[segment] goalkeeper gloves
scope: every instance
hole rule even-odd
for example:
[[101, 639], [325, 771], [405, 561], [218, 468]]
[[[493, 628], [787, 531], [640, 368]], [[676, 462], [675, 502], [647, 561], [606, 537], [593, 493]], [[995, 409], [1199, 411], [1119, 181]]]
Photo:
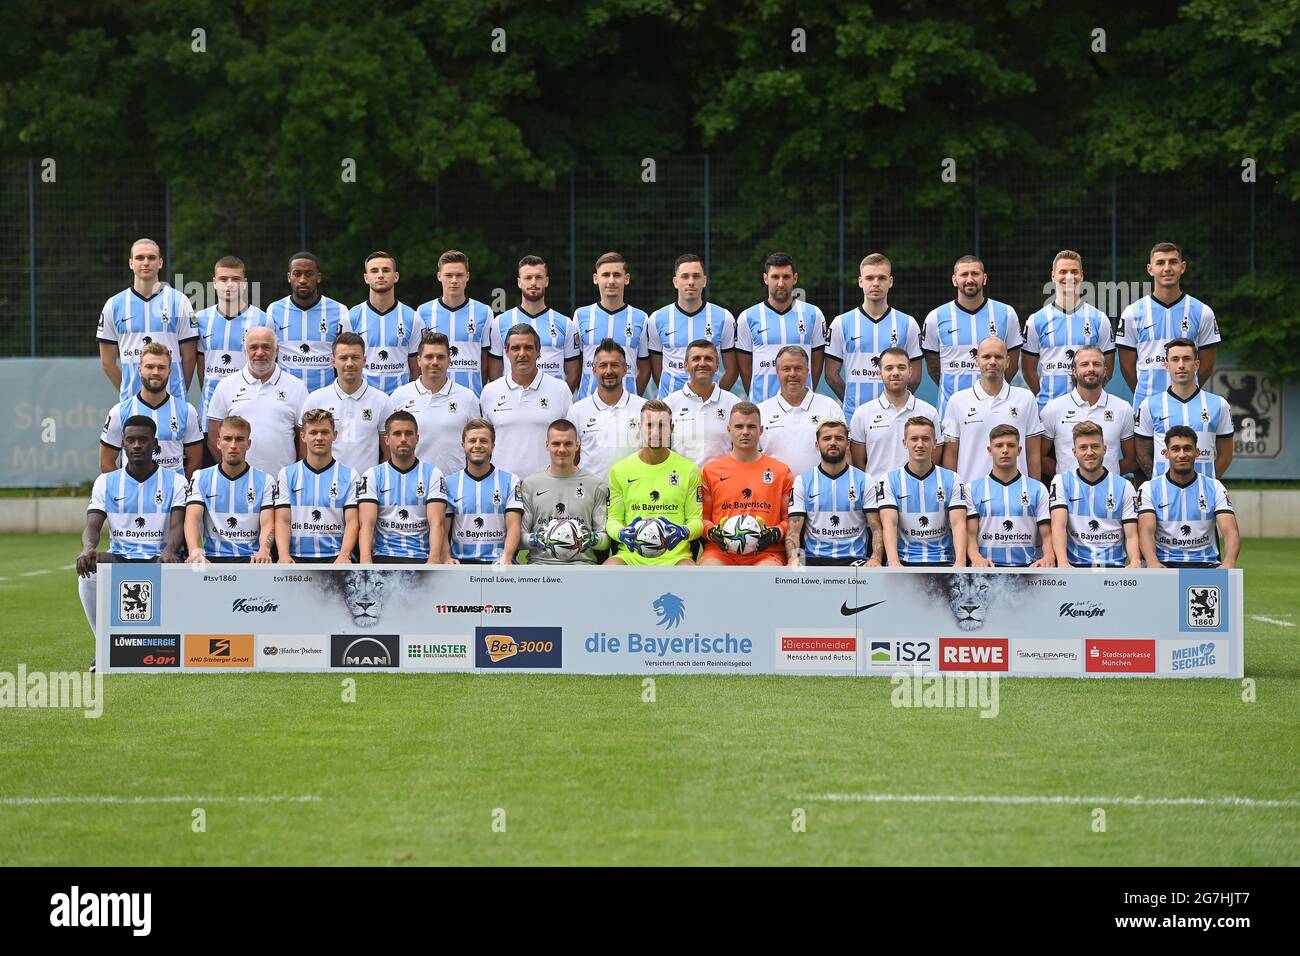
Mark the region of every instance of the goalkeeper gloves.
[[664, 518], [659, 518], [663, 531], [666, 550], [672, 550], [690, 537], [690, 530], [686, 527], [677, 524]]
[[618, 541], [629, 550], [639, 554], [640, 550], [636, 540], [636, 532], [641, 522], [646, 519], [638, 518], [618, 532]]
[[719, 523], [711, 528], [707, 534], [709, 540], [720, 547], [725, 548], [725, 536]]
[[784, 537], [782, 531], [779, 527], [766, 527], [761, 532], [759, 538], [759, 551], [782, 541]]

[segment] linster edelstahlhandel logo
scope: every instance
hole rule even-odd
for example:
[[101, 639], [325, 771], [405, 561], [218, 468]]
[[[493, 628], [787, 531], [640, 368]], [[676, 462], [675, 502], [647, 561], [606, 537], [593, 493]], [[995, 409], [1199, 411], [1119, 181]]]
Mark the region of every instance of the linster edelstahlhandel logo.
[[332, 634], [331, 639], [331, 668], [396, 668], [400, 666], [400, 635], [370, 634], [364, 635]]
[[475, 628], [475, 661], [477, 667], [493, 669], [506, 668], [535, 668], [558, 669], [562, 666], [562, 629], [558, 627], [480, 627]]

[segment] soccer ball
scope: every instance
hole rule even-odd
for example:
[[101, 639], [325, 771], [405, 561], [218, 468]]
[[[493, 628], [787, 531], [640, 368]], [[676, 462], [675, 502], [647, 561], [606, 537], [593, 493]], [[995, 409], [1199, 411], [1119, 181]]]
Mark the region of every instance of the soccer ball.
[[549, 522], [543, 533], [542, 544], [547, 553], [553, 558], [563, 561], [574, 561], [579, 555], [589, 531], [579, 520], [571, 518], [557, 518]]
[[722, 545], [726, 552], [741, 555], [753, 554], [758, 550], [760, 537], [766, 525], [757, 517], [746, 514], [728, 516], [721, 523], [720, 527], [723, 538]]
[[640, 522], [633, 536], [639, 552], [643, 557], [660, 557], [667, 551], [663, 525], [656, 519], [648, 519]]

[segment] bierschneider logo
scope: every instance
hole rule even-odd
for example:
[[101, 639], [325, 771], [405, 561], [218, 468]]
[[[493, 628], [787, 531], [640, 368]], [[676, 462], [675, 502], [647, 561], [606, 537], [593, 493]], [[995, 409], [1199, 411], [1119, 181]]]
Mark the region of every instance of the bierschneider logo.
[[359, 635], [332, 634], [331, 639], [331, 667], [374, 668], [388, 668], [400, 666], [399, 635]]
[[119, 617], [123, 623], [145, 623], [151, 621], [154, 615], [153, 586], [150, 580], [124, 580], [119, 582]]
[[232, 613], [257, 614], [266, 614], [279, 610], [279, 605], [272, 598], [258, 596], [256, 597], [240, 597], [233, 601], [231, 608]]
[[1059, 617], [1082, 618], [1095, 618], [1105, 616], [1106, 608], [1097, 602], [1087, 601], [1089, 602], [1065, 602], [1059, 605]]

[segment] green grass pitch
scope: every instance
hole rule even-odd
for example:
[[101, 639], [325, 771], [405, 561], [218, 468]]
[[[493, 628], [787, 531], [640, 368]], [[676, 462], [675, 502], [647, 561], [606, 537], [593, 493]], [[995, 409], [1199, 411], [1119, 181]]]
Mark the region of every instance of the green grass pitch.
[[[1300, 541], [1246, 541], [1246, 674], [1257, 682], [1251, 703], [1238, 680], [1002, 680], [999, 717], [981, 720], [976, 710], [895, 709], [888, 678], [659, 676], [654, 703], [643, 702], [641, 677], [356, 674], [356, 702], [342, 701], [341, 674], [120, 676], [105, 679], [105, 714], [95, 721], [70, 710], [0, 709], [0, 865], [307, 864], [919, 864], [1294, 865], [1300, 862], [1300, 664], [1296, 585]], [[0, 536], [0, 671], [83, 669], [93, 650], [69, 566], [78, 549], [76, 536]], [[1209, 800], [1193, 804], [1104, 803], [1106, 832], [1094, 832], [1093, 803], [837, 802], [811, 798], [829, 794], [1094, 797]], [[1213, 804], [1225, 796], [1285, 802], [1283, 806]], [[192, 829], [195, 808], [205, 811], [205, 833]], [[802, 808], [804, 833], [791, 825]]]

